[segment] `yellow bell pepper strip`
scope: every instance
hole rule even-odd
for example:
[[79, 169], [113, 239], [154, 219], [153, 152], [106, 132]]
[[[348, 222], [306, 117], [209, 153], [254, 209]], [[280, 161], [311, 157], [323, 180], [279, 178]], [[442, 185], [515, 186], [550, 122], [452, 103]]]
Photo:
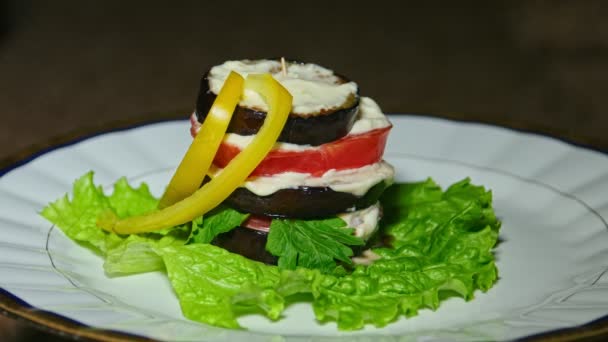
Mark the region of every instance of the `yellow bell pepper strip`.
[[232, 70], [225, 81], [223, 86], [212, 105], [200, 129], [174, 174], [159, 203], [159, 209], [165, 208], [189, 196], [199, 188], [211, 164], [224, 136], [233, 113], [241, 97], [244, 80], [242, 76]]
[[251, 74], [245, 81], [245, 89], [250, 89], [260, 94], [267, 104], [269, 109], [263, 125], [251, 143], [238, 155], [214, 178], [188, 197], [166, 208], [144, 215], [122, 219], [118, 219], [115, 214], [107, 212], [99, 216], [97, 225], [105, 230], [120, 234], [133, 234], [153, 231], [184, 224], [206, 213], [221, 203], [238, 187], [246, 180], [248, 176], [264, 158], [277, 140], [291, 110], [292, 102], [292, 95], [269, 74]]

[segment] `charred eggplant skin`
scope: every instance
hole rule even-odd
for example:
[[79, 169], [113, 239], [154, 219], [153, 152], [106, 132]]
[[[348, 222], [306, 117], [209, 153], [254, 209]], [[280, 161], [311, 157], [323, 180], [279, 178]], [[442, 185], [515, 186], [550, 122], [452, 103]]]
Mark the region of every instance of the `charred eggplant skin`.
[[[277, 141], [296, 144], [316, 146], [336, 140], [347, 135], [354, 123], [358, 111], [359, 99], [358, 93], [350, 107], [316, 115], [306, 116], [290, 115]], [[251, 135], [256, 134], [262, 125], [266, 116], [265, 112], [243, 107], [237, 105], [230, 123], [227, 132], [242, 135]], [[201, 81], [195, 112], [198, 122], [203, 122], [216, 96], [209, 88], [209, 82], [206, 74]]]
[[263, 231], [259, 231], [243, 227], [236, 227], [230, 231], [217, 235], [212, 242], [212, 244], [225, 249], [229, 251], [243, 256], [249, 259], [273, 265], [277, 264], [278, 258], [266, 251], [265, 247], [266, 245], [268, 233]]
[[335, 191], [328, 187], [300, 187], [293, 189], [282, 189], [268, 196], [258, 196], [245, 188], [238, 188], [225, 200], [225, 204], [239, 211], [259, 215], [275, 217], [305, 219], [312, 219], [323, 218], [347, 211], [364, 208], [376, 202], [384, 190], [388, 185], [384, 180], [374, 185], [364, 196], [358, 196], [348, 193]]

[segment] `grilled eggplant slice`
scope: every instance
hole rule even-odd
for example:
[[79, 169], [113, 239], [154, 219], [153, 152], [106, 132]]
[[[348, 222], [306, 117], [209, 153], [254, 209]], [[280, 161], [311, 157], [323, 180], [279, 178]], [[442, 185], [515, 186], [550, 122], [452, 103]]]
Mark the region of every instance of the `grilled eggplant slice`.
[[264, 231], [256, 230], [244, 227], [237, 227], [232, 230], [218, 235], [212, 240], [212, 244], [225, 249], [229, 251], [243, 256], [249, 259], [259, 261], [268, 264], [277, 265], [278, 258], [265, 250], [267, 240], [268, 232]]
[[[359, 94], [354, 94], [343, 107], [335, 110], [329, 110], [313, 115], [306, 116], [293, 114], [290, 115], [277, 141], [296, 144], [316, 146], [336, 140], [348, 134], [354, 123], [359, 105]], [[237, 106], [235, 110], [227, 132], [243, 135], [252, 135], [257, 133], [264, 121], [266, 113], [255, 109]], [[201, 81], [195, 112], [198, 122], [203, 122], [216, 96], [209, 88], [209, 82], [206, 74]], [[345, 77], [339, 76], [343, 82], [350, 82]]]
[[359, 197], [349, 193], [335, 191], [328, 187], [300, 187], [293, 189], [282, 189], [268, 196], [259, 196], [244, 188], [238, 188], [225, 200], [225, 204], [239, 211], [264, 216], [306, 219], [324, 218], [343, 212], [364, 208], [376, 202], [387, 186], [384, 180], [375, 185], [364, 195]]

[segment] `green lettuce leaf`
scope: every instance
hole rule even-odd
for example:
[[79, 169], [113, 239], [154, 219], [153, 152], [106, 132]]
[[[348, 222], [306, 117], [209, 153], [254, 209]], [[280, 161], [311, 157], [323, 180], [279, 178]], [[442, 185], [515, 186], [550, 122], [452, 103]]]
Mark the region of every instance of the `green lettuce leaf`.
[[108, 250], [105, 257], [104, 268], [106, 274], [113, 276], [134, 274], [141, 273], [164, 270], [164, 263], [158, 252], [166, 247], [179, 246], [184, 245], [190, 233], [190, 227], [185, 225], [161, 233], [163, 234], [154, 233], [134, 235], [130, 235], [125, 238], [121, 238], [114, 243]]
[[41, 215], [58, 227], [70, 238], [88, 247], [105, 257], [104, 268], [107, 274], [112, 276], [153, 271], [164, 269], [163, 261], [156, 251], [166, 246], [183, 245], [188, 237], [189, 227], [182, 227], [163, 232], [137, 235], [123, 236], [106, 232], [98, 228], [96, 224], [98, 215], [107, 210], [112, 210], [120, 217], [142, 214], [156, 209], [158, 201], [149, 191], [147, 185], [143, 184], [137, 188], [132, 188], [124, 177], [115, 182], [111, 196], [104, 194], [103, 189], [94, 184], [94, 172], [88, 172], [77, 180], [73, 185], [71, 201], [67, 194], [41, 210]]
[[368, 324], [382, 327], [402, 316], [416, 315], [424, 307], [435, 311], [443, 299], [454, 295], [471, 300], [476, 290], [486, 291], [496, 282], [498, 275], [492, 250], [497, 242], [500, 225], [492, 207], [492, 194], [483, 187], [472, 185], [468, 179], [454, 184], [444, 191], [430, 179], [419, 183], [394, 184], [380, 197], [385, 211], [380, 227], [391, 240], [391, 247], [375, 248], [372, 252], [380, 258], [369, 266], [357, 265], [350, 272], [345, 269], [336, 272], [336, 261], [350, 264], [351, 246], [363, 244], [339, 218], [323, 220], [273, 220], [266, 249], [279, 257], [279, 267], [253, 261], [208, 244], [217, 234], [233, 229], [247, 217], [231, 209], [221, 208], [189, 224], [155, 233], [126, 236], [106, 233], [96, 227], [95, 222], [99, 212], [110, 209], [122, 217], [144, 213], [155, 209], [157, 203], [144, 184], [135, 190], [124, 179], [116, 183], [112, 196], [107, 196], [93, 182], [91, 172], [76, 181], [71, 201], [67, 195], [43, 209], [42, 215], [64, 231], [66, 235], [105, 257], [105, 271], [111, 275], [121, 275], [165, 269], [179, 299], [184, 315], [193, 320], [222, 327], [239, 328], [238, 317], [245, 313], [259, 313], [276, 320], [289, 302], [301, 300], [303, 293], [311, 300], [316, 318], [321, 322], [334, 321], [340, 330], [357, 330]]
[[114, 189], [111, 196], [108, 197], [109, 204], [119, 218], [122, 218], [139, 215], [151, 212], [157, 209], [158, 201], [150, 192], [147, 184], [143, 183], [136, 189], [131, 187], [125, 177], [121, 177], [114, 185]]
[[186, 317], [213, 325], [231, 328], [238, 328], [237, 315], [240, 303], [233, 298], [245, 288], [254, 286], [265, 290], [251, 291], [246, 301], [249, 305], [260, 309], [270, 317], [276, 319], [284, 307], [283, 297], [277, 295], [273, 289], [279, 281], [279, 273], [277, 267], [271, 267], [247, 259], [239, 255], [231, 253], [221, 248], [206, 244], [192, 244], [187, 246], [164, 248], [161, 253], [165, 263], [169, 278], [176, 293], [180, 300], [182, 311]]
[[318, 271], [309, 269], [285, 270], [254, 261], [209, 244], [193, 244], [184, 246], [164, 248], [162, 254], [171, 283], [180, 301], [182, 312], [190, 319], [221, 327], [240, 328], [236, 318], [242, 313], [261, 313], [274, 320], [279, 318], [286, 305], [286, 298], [301, 293], [311, 293], [313, 284], [320, 275]]
[[[454, 237], [469, 232], [474, 232], [489, 226], [494, 230], [498, 231], [500, 224], [495, 215], [491, 204], [492, 198], [491, 192], [487, 191], [482, 187], [472, 185], [468, 178], [452, 185], [443, 193], [431, 179], [421, 183], [405, 184], [397, 184], [387, 193], [388, 197], [382, 197], [381, 201], [385, 209], [384, 226], [386, 233], [393, 237], [392, 246], [397, 247], [406, 246], [415, 247], [425, 252], [438, 253], [444, 250], [444, 246]], [[398, 205], [393, 204], [395, 193], [399, 194]]]
[[92, 247], [97, 252], [105, 253], [107, 249], [106, 244], [106, 234], [95, 226], [98, 214], [111, 207], [107, 196], [105, 196], [101, 187], [94, 186], [93, 177], [93, 173], [89, 172], [74, 182], [72, 193], [72, 200], [70, 200], [67, 194], [50, 204], [41, 211], [41, 215], [61, 229], [69, 238]]
[[337, 267], [336, 260], [352, 265], [351, 257], [353, 252], [349, 245], [363, 245], [364, 241], [360, 238], [353, 235], [353, 230], [346, 227], [346, 222], [338, 217], [324, 220], [295, 220], [273, 219], [270, 228], [266, 248], [271, 254], [279, 257], [278, 266], [283, 269], [294, 269], [298, 267], [317, 269], [327, 273], [332, 271]]
[[390, 249], [374, 250], [381, 258], [369, 266], [358, 266], [353, 273], [342, 277], [327, 275], [313, 288], [315, 298], [313, 306], [317, 319], [321, 321], [336, 321], [340, 330], [358, 330], [368, 323], [381, 327], [386, 325], [402, 314], [409, 317], [417, 314], [418, 310], [422, 308], [437, 309], [441, 298], [456, 295], [468, 300], [472, 299], [475, 289], [487, 290], [496, 280], [497, 275], [495, 266], [489, 252], [496, 240], [496, 233], [488, 226], [487, 228], [467, 236], [461, 236], [454, 239], [443, 256], [432, 256], [406, 246], [394, 250]]
[[435, 202], [440, 200], [443, 195], [442, 189], [432, 179], [428, 179], [422, 182], [410, 183], [398, 183], [394, 184], [385, 190], [381, 196], [380, 200], [381, 200], [384, 210], [390, 209], [397, 210], [395, 209], [407, 210], [411, 205], [418, 204], [429, 202]]
[[342, 277], [326, 275], [313, 289], [315, 314], [320, 321], [335, 320], [341, 330], [361, 329], [367, 322], [382, 327], [401, 315], [410, 316], [414, 315], [422, 308], [436, 309], [442, 298], [455, 295], [470, 301], [476, 289], [488, 290], [498, 278], [492, 250], [497, 241], [500, 224], [491, 206], [491, 194], [482, 187], [470, 185], [470, 180], [466, 179], [453, 185], [444, 192], [431, 180], [410, 184], [395, 184], [381, 200], [385, 207], [384, 229], [392, 238], [393, 248], [382, 248], [373, 250], [381, 259], [368, 266], [358, 266], [353, 273]]

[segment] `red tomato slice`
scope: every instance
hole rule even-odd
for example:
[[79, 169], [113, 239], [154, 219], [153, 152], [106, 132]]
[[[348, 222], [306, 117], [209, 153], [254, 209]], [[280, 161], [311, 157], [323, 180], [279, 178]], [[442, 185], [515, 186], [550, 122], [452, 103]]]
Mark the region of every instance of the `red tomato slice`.
[[[251, 176], [271, 175], [286, 172], [293, 172], [308, 173], [314, 176], [320, 176], [331, 169], [340, 170], [357, 168], [379, 162], [382, 158], [389, 131], [391, 126], [359, 134], [348, 135], [338, 140], [314, 148], [298, 151], [272, 150], [252, 173]], [[222, 169], [241, 151], [239, 147], [222, 142], [213, 163]]]
[[271, 224], [272, 218], [266, 216], [262, 216], [250, 215], [240, 226], [256, 230], [268, 232]]

